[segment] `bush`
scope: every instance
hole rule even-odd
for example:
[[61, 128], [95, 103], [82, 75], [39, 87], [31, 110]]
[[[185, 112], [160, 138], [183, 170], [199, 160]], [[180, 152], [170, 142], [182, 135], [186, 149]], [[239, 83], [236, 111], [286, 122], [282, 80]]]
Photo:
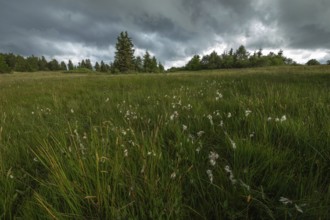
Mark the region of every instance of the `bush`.
[[315, 59], [312, 59], [310, 60], [305, 64], [309, 66], [316, 65], [320, 65], [320, 62]]

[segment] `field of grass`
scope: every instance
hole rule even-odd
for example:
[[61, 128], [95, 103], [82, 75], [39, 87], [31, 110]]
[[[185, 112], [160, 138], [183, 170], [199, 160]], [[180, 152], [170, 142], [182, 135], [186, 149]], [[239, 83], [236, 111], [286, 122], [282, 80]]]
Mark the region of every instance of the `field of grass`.
[[17, 73], [0, 76], [0, 219], [224, 219], [330, 219], [330, 66], [314, 67], [288, 67], [214, 71], [188, 72], [159, 75], [123, 75], [40, 73]]

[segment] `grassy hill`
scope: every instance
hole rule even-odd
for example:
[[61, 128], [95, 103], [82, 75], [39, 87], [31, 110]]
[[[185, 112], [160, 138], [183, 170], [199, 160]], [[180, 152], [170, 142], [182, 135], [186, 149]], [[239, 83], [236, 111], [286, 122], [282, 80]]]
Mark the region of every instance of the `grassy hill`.
[[199, 219], [330, 219], [330, 66], [312, 67], [287, 67], [188, 72], [155, 75], [149, 74], [116, 75], [47, 73], [17, 73], [0, 76], [0, 219], [182, 219], [186, 218]]

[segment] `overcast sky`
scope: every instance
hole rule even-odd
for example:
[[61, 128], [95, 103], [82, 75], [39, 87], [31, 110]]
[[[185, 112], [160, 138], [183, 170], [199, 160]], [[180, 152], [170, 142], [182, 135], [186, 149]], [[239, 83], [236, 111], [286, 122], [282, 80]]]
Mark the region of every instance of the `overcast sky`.
[[109, 62], [113, 61], [115, 43], [117, 37], [121, 31], [127, 31], [134, 43], [137, 55], [142, 55], [146, 49], [158, 58], [166, 67], [182, 65], [195, 54], [203, 55], [214, 50], [220, 53], [233, 47], [235, 49], [243, 45], [251, 52], [260, 48], [264, 48], [264, 53], [271, 51], [276, 52], [280, 49], [284, 50], [284, 55], [292, 58], [298, 62], [303, 63], [310, 59], [315, 58], [322, 62], [330, 59], [330, 0], [324, 0], [158, 0], [0, 0], [0, 52], [6, 53], [11, 52], [23, 55], [45, 56], [49, 59], [54, 58], [67, 61], [69, 58], [75, 62], [89, 57], [93, 62], [102, 60]]

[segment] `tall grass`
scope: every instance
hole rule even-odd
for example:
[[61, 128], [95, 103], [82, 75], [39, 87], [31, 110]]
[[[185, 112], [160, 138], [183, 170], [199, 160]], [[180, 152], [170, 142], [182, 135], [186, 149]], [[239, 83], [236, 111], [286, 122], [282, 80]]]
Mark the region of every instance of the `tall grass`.
[[328, 219], [330, 202], [330, 69], [326, 67], [309, 68], [303, 67], [288, 68], [284, 67], [220, 71], [207, 71], [162, 75], [127, 75], [123, 76], [35, 73], [0, 76], [0, 218], [7, 219], [21, 218], [26, 219], [183, 219], [188, 217], [195, 219]]

